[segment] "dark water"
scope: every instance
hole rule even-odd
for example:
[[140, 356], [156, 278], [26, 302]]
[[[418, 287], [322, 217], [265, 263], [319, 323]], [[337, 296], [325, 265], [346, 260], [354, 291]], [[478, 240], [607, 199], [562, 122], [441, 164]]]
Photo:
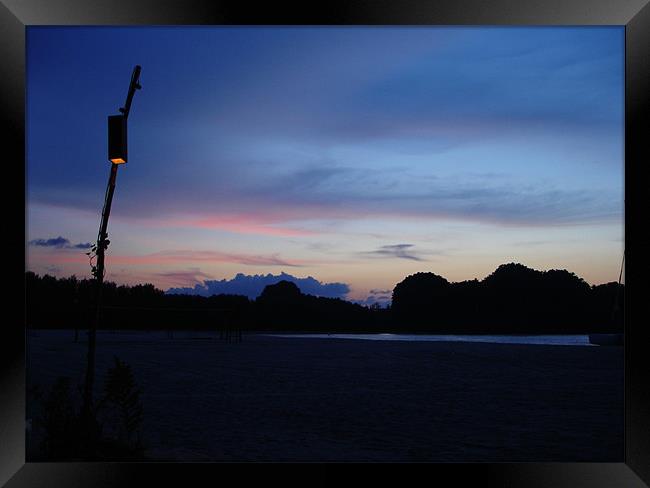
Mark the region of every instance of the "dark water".
[[[105, 374], [116, 356], [130, 365], [141, 394], [144, 411], [142, 435], [148, 459], [168, 461], [383, 461], [484, 462], [621, 462], [623, 458], [623, 348], [584, 347], [585, 336], [573, 336], [573, 341], [584, 341], [579, 347], [479, 342], [481, 336], [457, 336], [457, 342], [450, 342], [454, 336], [369, 336], [380, 340], [323, 339], [246, 334], [242, 343], [227, 343], [215, 332], [120, 332], [101, 331], [97, 343], [97, 393], [102, 391]], [[30, 331], [27, 335], [27, 387], [47, 392], [59, 376], [69, 377], [75, 391], [83, 382], [87, 348], [84, 333], [74, 342], [74, 331]], [[27, 434], [28, 460], [34, 460], [41, 434], [38, 421], [43, 412], [37, 397], [27, 398], [27, 419], [33, 427]], [[492, 336], [483, 336], [482, 340], [570, 340], [571, 336]]]

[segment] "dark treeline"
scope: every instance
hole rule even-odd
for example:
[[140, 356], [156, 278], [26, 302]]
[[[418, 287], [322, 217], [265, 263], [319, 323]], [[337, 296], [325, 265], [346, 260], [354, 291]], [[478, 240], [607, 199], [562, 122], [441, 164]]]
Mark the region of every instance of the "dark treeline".
[[414, 330], [428, 331], [433, 320], [436, 324], [435, 330], [450, 333], [472, 333], [480, 331], [492, 333], [542, 333], [623, 332], [623, 297], [624, 285], [613, 282], [596, 286], [591, 286], [574, 274], [565, 270], [538, 271], [519, 264], [512, 263], [499, 266], [494, 272], [481, 281], [473, 280], [451, 283], [442, 277], [431, 273], [418, 273], [407, 277], [393, 289], [393, 320], [400, 324], [410, 324]]
[[[433, 273], [417, 273], [407, 277], [394, 287], [392, 307], [366, 307], [343, 300], [302, 294], [296, 284], [286, 281], [267, 286], [255, 301], [239, 295], [215, 295], [208, 297], [193, 295], [168, 295], [151, 285], [121, 286], [108, 282], [104, 283], [100, 329], [201, 329], [218, 330], [226, 328], [261, 331], [368, 332], [489, 333], [562, 333], [623, 332], [623, 286], [615, 282], [593, 286], [566, 270], [537, 271], [518, 264], [501, 265], [483, 280], [472, 280], [452, 283]], [[89, 279], [59, 278], [26, 272], [26, 321], [29, 328], [87, 328], [94, 317], [95, 282]]]

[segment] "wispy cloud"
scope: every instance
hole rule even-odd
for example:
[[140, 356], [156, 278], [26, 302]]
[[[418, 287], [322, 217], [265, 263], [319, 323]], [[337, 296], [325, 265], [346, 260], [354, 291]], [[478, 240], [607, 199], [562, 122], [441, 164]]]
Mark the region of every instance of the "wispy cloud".
[[[622, 217], [622, 199], [619, 188], [580, 186], [566, 189], [564, 184], [532, 181], [503, 172], [486, 175], [458, 173], [436, 175], [426, 168], [377, 165], [374, 169], [342, 167], [331, 161], [323, 161], [305, 170], [297, 161], [289, 162], [269, 158], [266, 167], [283, 169], [275, 171], [255, 166], [254, 177], [234, 179], [229, 184], [228, 191], [215, 192], [208, 179], [195, 181], [192, 188], [172, 202], [153, 197], [142, 199], [142, 195], [125, 195], [127, 215], [116, 212], [116, 218], [139, 219], [155, 227], [195, 228], [220, 230], [242, 234], [252, 234], [282, 237], [302, 237], [330, 231], [319, 226], [318, 222], [326, 220], [391, 219], [413, 218], [435, 220], [455, 220], [513, 226], [542, 226], [573, 225], [618, 222]], [[66, 201], [45, 203], [70, 208], [89, 208], [88, 202]], [[39, 192], [31, 201], [49, 200], [49, 192]], [[56, 192], [52, 198], [65, 200], [70, 192]], [[220, 168], [226, 175], [230, 168]]]
[[[296, 260], [287, 260], [282, 258], [277, 254], [263, 255], [225, 252], [217, 251], [173, 250], [168, 250], [142, 255], [111, 255], [109, 259], [113, 264], [132, 265], [160, 265], [198, 262], [205, 263], [232, 263], [256, 266], [272, 266], [295, 267], [306, 266], [307, 262]], [[87, 261], [86, 256], [64, 255], [51, 257], [50, 261], [56, 264], [82, 262]]]
[[378, 289], [371, 289], [369, 292], [370, 294], [375, 295], [387, 295], [392, 293], [392, 290], [388, 289], [384, 290]]
[[363, 254], [371, 256], [380, 257], [397, 258], [418, 261], [426, 261], [418, 255], [419, 253], [414, 250], [414, 244], [396, 244], [394, 245], [385, 245], [373, 251], [364, 252]]
[[168, 262], [222, 262], [237, 263], [247, 265], [286, 266], [293, 267], [299, 267], [305, 264], [299, 261], [291, 261], [281, 258], [277, 253], [268, 255], [264, 255], [237, 253], [232, 253], [216, 251], [171, 250], [173, 251], [163, 251], [146, 256], [154, 260], [158, 259]]
[[178, 286], [184, 286], [189, 284], [193, 285], [201, 283], [207, 279], [211, 279], [211, 276], [203, 272], [198, 268], [190, 268], [192, 269], [155, 273], [156, 277], [162, 278], [166, 282]]
[[296, 228], [292, 228], [284, 226], [279, 226], [271, 219], [266, 219], [262, 218], [258, 215], [219, 215], [202, 218], [181, 220], [172, 220], [167, 224], [182, 227], [192, 227], [219, 230], [245, 234], [254, 234], [286, 237], [312, 235], [317, 232]]
[[[554, 184], [521, 181], [507, 174], [493, 174], [489, 177], [467, 177], [453, 174], [431, 178], [430, 172], [408, 171], [406, 167], [377, 168], [371, 171], [357, 168], [330, 168], [332, 162], [324, 162], [307, 171], [298, 167], [291, 171], [272, 173], [239, 187], [238, 192], [222, 201], [210, 201], [215, 213], [185, 220], [187, 225], [209, 228], [219, 228], [236, 232], [286, 236], [303, 236], [317, 233], [318, 227], [301, 228], [294, 223], [327, 220], [355, 220], [367, 218], [402, 218], [447, 219], [515, 226], [565, 225], [616, 221], [622, 217], [622, 200], [616, 192], [587, 187], [566, 189]], [[201, 205], [187, 201], [197, 208], [206, 207], [205, 203]], [[269, 166], [282, 166], [278, 162]]]
[[352, 300], [356, 303], [366, 306], [377, 304], [381, 306], [386, 306], [392, 302], [392, 290], [381, 290], [373, 289], [369, 291], [369, 295], [363, 300]]
[[59, 237], [47, 239], [35, 239], [28, 242], [30, 246], [40, 247], [44, 247], [60, 249], [89, 249], [92, 247], [92, 243], [83, 243], [73, 244], [67, 239], [63, 237], [59, 236]]

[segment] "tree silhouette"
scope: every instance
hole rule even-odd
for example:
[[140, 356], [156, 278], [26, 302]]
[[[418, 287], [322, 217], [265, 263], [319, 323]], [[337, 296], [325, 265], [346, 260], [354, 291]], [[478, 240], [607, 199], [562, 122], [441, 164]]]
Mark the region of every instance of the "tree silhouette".
[[[592, 286], [568, 270], [538, 271], [518, 263], [502, 264], [482, 280], [451, 282], [433, 272], [420, 272], [406, 277], [393, 288], [392, 306], [383, 309], [371, 308], [336, 298], [319, 297], [303, 294], [295, 283], [284, 280], [266, 287], [255, 301], [240, 295], [216, 295], [210, 296], [167, 294], [150, 284], [126, 286], [105, 282], [101, 327], [120, 329], [180, 328], [217, 330], [227, 315], [230, 326], [243, 330], [279, 330], [359, 332], [502, 333], [582, 333], [623, 331], [624, 286], [615, 282]], [[93, 281], [71, 277], [58, 279], [48, 275], [40, 276], [27, 271], [27, 326], [35, 328], [88, 328], [94, 301]]]

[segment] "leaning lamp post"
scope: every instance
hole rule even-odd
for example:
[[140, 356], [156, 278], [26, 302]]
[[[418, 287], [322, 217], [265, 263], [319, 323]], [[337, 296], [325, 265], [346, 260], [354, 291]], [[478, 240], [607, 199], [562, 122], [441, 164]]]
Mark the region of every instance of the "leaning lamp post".
[[[128, 162], [127, 141], [127, 123], [134, 92], [142, 87], [139, 83], [141, 67], [137, 64], [133, 70], [125, 105], [119, 109], [120, 115], [112, 115], [108, 117], [108, 160], [112, 163], [101, 218], [101, 222], [96, 244], [93, 248], [97, 264], [92, 266], [92, 271], [96, 284], [95, 315], [89, 328], [87, 361], [82, 412], [88, 421], [86, 425], [88, 429], [94, 429], [93, 416], [93, 389], [95, 369], [96, 332], [99, 325], [104, 275], [105, 252], [109, 244], [107, 228], [116, 181], [117, 171], [120, 165]], [[87, 431], [90, 439], [94, 438], [92, 431]]]

